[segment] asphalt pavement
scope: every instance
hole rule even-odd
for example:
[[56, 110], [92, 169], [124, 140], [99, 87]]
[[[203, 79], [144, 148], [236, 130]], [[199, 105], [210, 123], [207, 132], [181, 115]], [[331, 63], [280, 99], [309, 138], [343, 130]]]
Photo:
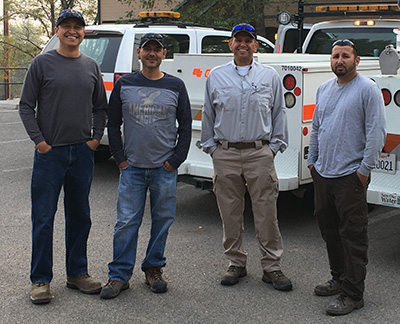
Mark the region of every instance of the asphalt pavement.
[[[29, 293], [30, 283], [29, 279], [31, 244], [30, 201], [30, 184], [34, 146], [28, 137], [19, 118], [17, 109], [18, 99], [0, 102], [0, 290], [2, 294], [0, 301], [0, 324], [32, 324], [53, 323], [62, 324], [89, 323], [182, 324], [285, 323], [385, 324], [400, 323], [399, 269], [400, 265], [400, 210], [377, 205], [371, 212], [369, 229], [370, 243], [364, 308], [345, 316], [333, 317], [325, 314], [324, 307], [334, 297], [318, 297], [313, 294], [314, 286], [329, 279], [326, 251], [313, 215], [312, 203], [309, 199], [301, 200], [290, 193], [281, 193], [278, 203], [279, 222], [284, 242], [285, 250], [282, 262], [282, 269], [293, 282], [294, 290], [289, 292], [279, 292], [261, 281], [260, 255], [255, 237], [251, 208], [247, 205], [244, 215], [245, 219], [244, 243], [248, 253], [247, 276], [241, 279], [238, 285], [228, 287], [219, 285], [220, 279], [228, 263], [223, 257], [221, 224], [214, 195], [206, 191], [202, 191], [184, 183], [178, 183], [176, 220], [171, 228], [166, 250], [167, 264], [163, 273], [170, 287], [166, 294], [153, 294], [146, 285], [139, 264], [145, 253], [151, 225], [148, 202], [139, 235], [137, 263], [128, 289], [112, 300], [101, 300], [98, 295], [86, 295], [66, 287], [65, 280], [64, 215], [61, 195], [54, 226], [54, 277], [51, 283], [52, 301], [49, 305], [35, 305], [30, 302]], [[89, 273], [103, 282], [107, 282], [107, 264], [112, 260], [112, 237], [116, 216], [116, 203], [119, 172], [113, 160], [96, 164], [90, 199], [92, 216], [92, 227], [88, 244]]]

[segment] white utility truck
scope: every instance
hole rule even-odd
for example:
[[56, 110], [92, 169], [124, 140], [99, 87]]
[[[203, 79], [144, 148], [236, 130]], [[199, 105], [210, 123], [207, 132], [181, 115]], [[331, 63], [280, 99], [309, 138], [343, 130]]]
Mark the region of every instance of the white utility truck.
[[380, 55], [381, 75], [372, 75], [370, 76], [377, 84], [381, 89], [383, 95], [386, 111], [386, 127], [387, 135], [385, 145], [372, 176], [372, 181], [369, 187], [368, 194], [368, 200], [375, 203], [400, 208], [400, 76], [396, 74], [400, 66], [400, 58], [398, 54], [399, 47], [395, 50], [390, 45]]
[[[311, 125], [315, 104], [316, 91], [320, 84], [329, 79], [334, 77], [330, 67], [329, 55], [291, 54], [256, 54], [254, 58], [260, 63], [269, 65], [276, 70], [282, 81], [284, 92], [289, 133], [289, 144], [286, 152], [276, 154], [275, 163], [279, 181], [279, 190], [284, 191], [297, 190], [301, 191], [304, 185], [312, 182], [307, 163]], [[212, 68], [218, 65], [228, 62], [233, 59], [233, 55], [189, 54], [175, 54], [174, 60], [162, 63], [162, 70], [168, 73], [179, 76], [185, 83], [187, 87], [192, 106], [192, 141], [188, 157], [178, 170], [180, 180], [190, 183], [201, 189], [212, 189], [213, 168], [210, 156], [202, 151], [200, 142], [202, 109], [204, 97], [205, 82]], [[378, 164], [383, 166], [377, 171], [373, 171], [372, 180], [368, 197], [369, 203], [380, 204], [386, 204], [384, 198], [388, 192], [395, 192], [389, 187], [385, 188], [385, 183], [378, 188], [377, 181], [381, 181], [381, 177], [397, 177], [395, 173], [388, 173], [386, 165], [388, 160], [386, 155], [382, 154]], [[379, 60], [371, 57], [362, 57], [357, 71], [365, 75], [380, 75]], [[396, 181], [400, 188], [400, 181]], [[400, 101], [400, 91], [398, 95]]]

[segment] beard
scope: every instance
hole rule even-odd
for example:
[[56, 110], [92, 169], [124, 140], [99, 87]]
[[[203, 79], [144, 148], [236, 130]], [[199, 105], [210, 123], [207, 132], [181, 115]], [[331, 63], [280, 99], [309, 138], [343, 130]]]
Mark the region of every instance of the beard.
[[355, 61], [352, 65], [347, 67], [343, 65], [333, 66], [331, 66], [332, 72], [337, 76], [344, 76], [352, 72], [356, 67], [356, 63]]

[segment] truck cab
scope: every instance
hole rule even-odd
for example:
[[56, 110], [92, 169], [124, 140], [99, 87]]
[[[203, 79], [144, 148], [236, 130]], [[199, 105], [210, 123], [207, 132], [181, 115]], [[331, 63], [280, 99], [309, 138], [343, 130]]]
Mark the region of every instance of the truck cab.
[[345, 20], [327, 21], [314, 24], [311, 28], [303, 44], [303, 52], [311, 54], [330, 54], [332, 43], [339, 39], [348, 39], [352, 41], [357, 45], [359, 56], [365, 56], [378, 57], [387, 45], [396, 45], [396, 36], [392, 31], [400, 27], [400, 20], [378, 19], [373, 19], [353, 20], [347, 19]]

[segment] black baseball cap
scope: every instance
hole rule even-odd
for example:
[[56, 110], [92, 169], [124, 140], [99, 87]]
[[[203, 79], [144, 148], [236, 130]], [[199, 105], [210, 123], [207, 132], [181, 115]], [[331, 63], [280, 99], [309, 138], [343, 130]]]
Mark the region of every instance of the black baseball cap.
[[60, 23], [67, 19], [74, 18], [80, 21], [84, 26], [86, 25], [85, 21], [81, 12], [71, 9], [66, 9], [62, 11], [61, 11], [59, 15], [56, 23], [56, 27], [58, 27]]
[[257, 39], [257, 34], [255, 28], [251, 25], [246, 23], [242, 23], [233, 27], [231, 36], [232, 38], [236, 36], [235, 35], [241, 32], [245, 32], [249, 34], [252, 38]]
[[139, 49], [146, 45], [149, 41], [155, 41], [163, 48], [165, 48], [165, 46], [163, 42], [163, 36], [159, 34], [155, 33], [147, 33], [143, 35], [140, 41]]

